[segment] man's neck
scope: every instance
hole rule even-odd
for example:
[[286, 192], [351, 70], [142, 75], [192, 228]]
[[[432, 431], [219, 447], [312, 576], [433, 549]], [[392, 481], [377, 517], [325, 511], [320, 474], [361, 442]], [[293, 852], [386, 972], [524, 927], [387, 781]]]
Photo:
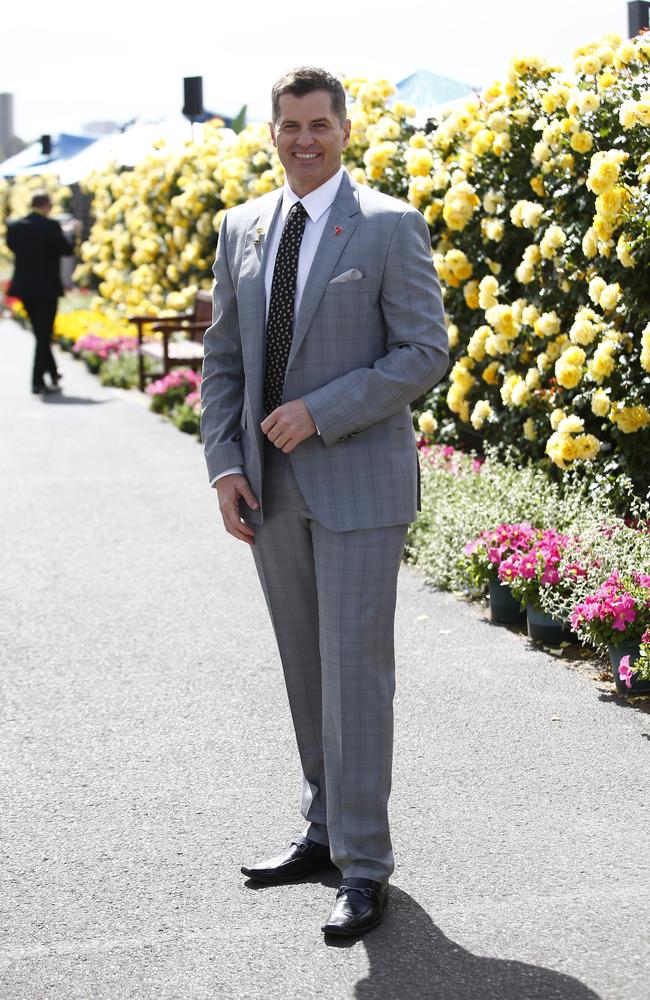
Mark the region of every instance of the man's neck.
[[329, 176], [313, 186], [306, 189], [299, 190], [288, 177], [286, 182], [288, 187], [296, 197], [301, 198], [317, 190], [338, 174], [341, 168], [341, 164], [339, 164], [336, 169]]

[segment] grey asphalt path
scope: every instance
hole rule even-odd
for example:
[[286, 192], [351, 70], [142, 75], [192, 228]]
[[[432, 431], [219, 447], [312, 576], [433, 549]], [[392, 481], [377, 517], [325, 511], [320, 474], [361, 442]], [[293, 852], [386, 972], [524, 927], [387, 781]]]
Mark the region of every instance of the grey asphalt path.
[[298, 765], [277, 655], [249, 551], [223, 534], [197, 442], [147, 411], [139, 397], [104, 389], [74, 359], [62, 356], [66, 395], [45, 400], [28, 394], [32, 336], [7, 320], [0, 324], [0, 638], [2, 642], [0, 726], [1, 803], [0, 988], [1, 1000], [210, 1000], [304, 1000], [647, 1000], [650, 996], [648, 818], [650, 715], [613, 697], [610, 689], [529, 645], [524, 636], [489, 625], [478, 608], [431, 590], [407, 567], [402, 573], [397, 622], [398, 687], [392, 824], [398, 861], [384, 926], [351, 945], [329, 947], [319, 931], [338, 884], [332, 875], [287, 887], [253, 888], [238, 868], [283, 847], [300, 828]]

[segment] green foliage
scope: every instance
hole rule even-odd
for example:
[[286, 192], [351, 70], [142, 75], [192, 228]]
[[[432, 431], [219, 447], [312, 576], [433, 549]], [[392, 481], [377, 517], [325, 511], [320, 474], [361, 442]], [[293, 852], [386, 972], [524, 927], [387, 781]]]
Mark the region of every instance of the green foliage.
[[[138, 359], [136, 354], [132, 352], [124, 352], [124, 353], [112, 356], [102, 363], [99, 369], [99, 375], [100, 381], [103, 385], [126, 389], [137, 388], [139, 383]], [[145, 356], [144, 363], [146, 374], [154, 374], [156, 367], [155, 361]]]

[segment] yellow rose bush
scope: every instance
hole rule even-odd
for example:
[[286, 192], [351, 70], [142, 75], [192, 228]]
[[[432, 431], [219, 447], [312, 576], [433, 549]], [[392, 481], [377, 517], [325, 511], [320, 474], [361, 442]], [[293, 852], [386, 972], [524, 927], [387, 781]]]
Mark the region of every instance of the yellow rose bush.
[[94, 226], [82, 248], [82, 261], [73, 275], [79, 283], [96, 283], [100, 299], [115, 313], [123, 315], [142, 313], [163, 315], [190, 310], [198, 288], [209, 289], [219, 226], [225, 209], [273, 189], [283, 182], [283, 171], [272, 147], [265, 127], [250, 126], [236, 135], [216, 121], [205, 124], [200, 142], [188, 142], [181, 150], [169, 152], [162, 143], [132, 170], [109, 169], [92, 175], [84, 185], [93, 195]]
[[[570, 75], [536, 57], [512, 59], [506, 78], [485, 89], [479, 98], [442, 115], [425, 137], [434, 157], [430, 181], [447, 180], [418, 204], [431, 226], [436, 267], [443, 284], [447, 315], [454, 329], [454, 351], [448, 379], [422, 403], [438, 421], [440, 440], [480, 445], [484, 441], [513, 448], [522, 460], [532, 459], [562, 471], [581, 462], [610, 473], [628, 472], [643, 493], [650, 484], [650, 227], [650, 37], [642, 35], [628, 42], [609, 35], [576, 51]], [[566, 419], [558, 428], [550, 418], [560, 410]]]

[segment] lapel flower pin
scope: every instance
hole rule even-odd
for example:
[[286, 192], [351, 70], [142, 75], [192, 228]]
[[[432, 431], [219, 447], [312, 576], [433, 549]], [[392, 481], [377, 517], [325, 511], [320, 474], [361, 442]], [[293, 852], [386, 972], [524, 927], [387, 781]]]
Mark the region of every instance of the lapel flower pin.
[[263, 227], [256, 227], [255, 233], [254, 244], [257, 245], [260, 243], [262, 236], [263, 238], [264, 232]]
[[337, 225], [334, 230], [334, 235], [337, 236], [341, 235], [343, 231], [342, 227], [341, 227]]

